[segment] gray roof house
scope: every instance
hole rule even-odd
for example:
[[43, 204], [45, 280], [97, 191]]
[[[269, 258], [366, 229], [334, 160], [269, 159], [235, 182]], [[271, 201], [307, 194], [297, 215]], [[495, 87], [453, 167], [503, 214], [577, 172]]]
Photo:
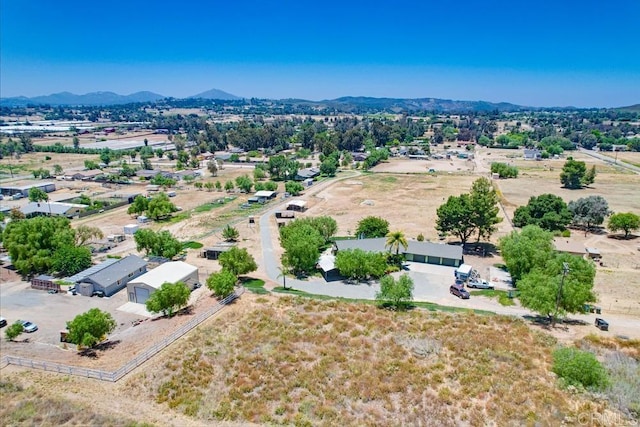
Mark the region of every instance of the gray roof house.
[[526, 149], [525, 147], [524, 152], [524, 159], [527, 160], [541, 160], [542, 156], [541, 151], [538, 149]]
[[[450, 245], [446, 244], [409, 240], [407, 250], [400, 246], [400, 251], [405, 257], [406, 261], [426, 263], [456, 267], [463, 263], [463, 251], [461, 246]], [[384, 252], [390, 250], [386, 245], [386, 238], [370, 238], [369, 239], [337, 240], [335, 244], [336, 251], [352, 249], [359, 249], [370, 252]]]
[[313, 178], [319, 175], [320, 175], [320, 170], [321, 169], [312, 167], [310, 168], [306, 168], [298, 170], [298, 171], [295, 178], [297, 180], [304, 180], [309, 178]]
[[21, 208], [22, 213], [27, 217], [31, 217], [40, 215], [59, 216], [63, 216], [69, 218], [74, 217], [84, 210], [89, 206], [82, 204], [77, 204], [58, 202], [46, 202], [42, 201], [40, 202], [31, 202]]
[[110, 296], [122, 289], [126, 287], [127, 283], [146, 272], [147, 262], [141, 258], [135, 255], [130, 255], [110, 264], [82, 278], [78, 282], [78, 289], [82, 295], [90, 296], [96, 291], [103, 291], [105, 296]]

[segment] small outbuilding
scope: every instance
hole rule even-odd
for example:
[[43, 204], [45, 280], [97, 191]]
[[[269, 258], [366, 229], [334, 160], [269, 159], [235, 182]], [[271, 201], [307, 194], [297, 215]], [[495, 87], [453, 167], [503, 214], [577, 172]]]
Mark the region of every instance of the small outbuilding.
[[31, 280], [31, 286], [33, 289], [46, 290], [53, 290], [60, 291], [60, 286], [54, 282], [55, 278], [51, 276], [45, 275], [39, 275]]
[[277, 194], [278, 193], [274, 191], [260, 190], [262, 191], [257, 191], [254, 196], [261, 202], [263, 203], [267, 201], [271, 200], [275, 198]]
[[235, 243], [227, 242], [223, 242], [225, 243], [220, 243], [214, 246], [206, 248], [203, 248], [200, 256], [209, 260], [217, 260], [220, 255], [228, 251], [232, 248], [235, 247]]
[[602, 258], [602, 256], [600, 250], [597, 248], [587, 247], [586, 250], [587, 256], [592, 259], [598, 259]]
[[125, 225], [123, 231], [125, 235], [132, 235], [137, 231], [139, 230], [140, 226], [137, 224], [128, 224], [130, 225]]
[[97, 291], [103, 292], [104, 296], [112, 296], [127, 285], [128, 282], [145, 273], [146, 271], [147, 262], [141, 258], [135, 255], [130, 255], [120, 259], [81, 279], [77, 285], [81, 295], [90, 296]]
[[151, 294], [161, 287], [166, 282], [172, 283], [181, 282], [185, 283], [191, 290], [199, 283], [198, 268], [182, 261], [173, 261], [164, 263], [127, 283], [128, 301], [144, 304]]
[[306, 208], [306, 201], [300, 200], [291, 200], [291, 201], [287, 203], [287, 210], [291, 210], [303, 212]]

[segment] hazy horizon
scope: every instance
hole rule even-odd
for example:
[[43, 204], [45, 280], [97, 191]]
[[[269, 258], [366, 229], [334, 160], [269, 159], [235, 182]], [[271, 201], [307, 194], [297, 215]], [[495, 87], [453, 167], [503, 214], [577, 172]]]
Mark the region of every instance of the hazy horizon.
[[569, 0], [564, 2], [539, 1], [528, 5], [499, 0], [481, 5], [471, 1], [429, 5], [422, 2], [405, 2], [388, 8], [387, 3], [326, 1], [322, 5], [302, 2], [286, 5], [249, 1], [239, 4], [186, 1], [177, 6], [170, 2], [125, 2], [118, 0], [103, 6], [74, 0], [58, 4], [38, 0], [26, 2], [3, 2], [0, 17], [0, 97], [39, 96], [65, 91], [80, 94], [105, 90], [125, 95], [140, 91], [149, 91], [181, 99], [214, 88], [239, 96], [275, 99], [292, 98], [319, 100], [350, 96], [405, 98], [435, 98], [476, 101], [504, 102], [533, 107], [618, 107], [640, 103], [640, 57], [636, 54], [640, 31], [640, 1], [614, 0], [605, 6]]

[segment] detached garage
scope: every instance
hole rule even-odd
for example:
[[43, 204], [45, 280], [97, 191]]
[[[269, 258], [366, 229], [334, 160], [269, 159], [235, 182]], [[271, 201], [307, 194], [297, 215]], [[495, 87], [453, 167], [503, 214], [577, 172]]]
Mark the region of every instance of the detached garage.
[[194, 289], [195, 285], [199, 283], [198, 268], [181, 261], [169, 262], [160, 265], [154, 269], [138, 277], [127, 284], [128, 301], [144, 304], [151, 294], [161, 287], [163, 283], [167, 282], [171, 283], [184, 282], [190, 289]]

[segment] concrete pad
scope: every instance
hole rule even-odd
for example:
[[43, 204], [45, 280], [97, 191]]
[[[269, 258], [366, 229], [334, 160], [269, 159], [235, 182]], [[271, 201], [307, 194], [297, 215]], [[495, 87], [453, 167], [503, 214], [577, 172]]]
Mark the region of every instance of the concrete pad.
[[117, 310], [133, 314], [150, 318], [153, 318], [155, 315], [147, 311], [145, 305], [133, 302], [127, 302], [121, 306], [117, 308]]

